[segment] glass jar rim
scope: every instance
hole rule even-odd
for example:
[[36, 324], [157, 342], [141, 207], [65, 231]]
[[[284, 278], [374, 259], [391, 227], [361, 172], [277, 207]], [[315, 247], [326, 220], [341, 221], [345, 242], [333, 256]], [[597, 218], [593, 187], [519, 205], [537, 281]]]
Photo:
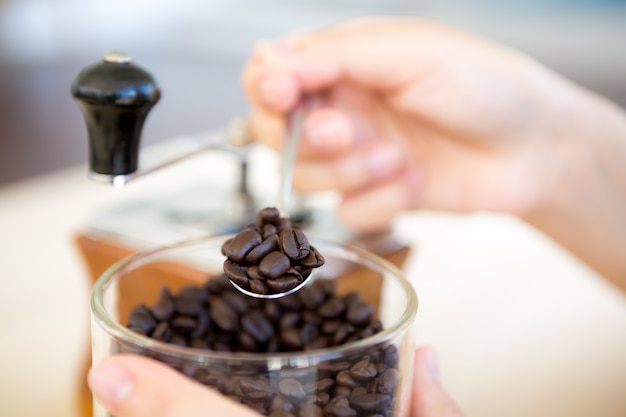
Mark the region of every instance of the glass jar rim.
[[190, 247], [218, 239], [226, 240], [230, 235], [213, 235], [184, 240], [172, 244], [141, 251], [125, 257], [109, 267], [97, 280], [91, 291], [90, 306], [93, 318], [101, 328], [113, 338], [141, 349], [145, 349], [155, 353], [197, 363], [210, 363], [218, 361], [257, 362], [285, 361], [296, 362], [300, 359], [304, 359], [308, 362], [320, 362], [342, 357], [348, 352], [373, 346], [381, 345], [400, 334], [413, 324], [417, 312], [418, 300], [415, 290], [399, 268], [383, 258], [357, 246], [343, 243], [339, 243], [317, 238], [310, 238], [311, 243], [319, 247], [333, 248], [352, 255], [350, 260], [360, 259], [359, 263], [363, 266], [374, 267], [381, 273], [385, 272], [391, 275], [398, 282], [406, 297], [406, 308], [395, 322], [381, 331], [362, 339], [333, 347], [294, 352], [226, 352], [174, 345], [156, 340], [132, 331], [114, 319], [104, 305], [104, 295], [108, 287], [128, 268], [146, 263], [147, 259], [166, 251]]

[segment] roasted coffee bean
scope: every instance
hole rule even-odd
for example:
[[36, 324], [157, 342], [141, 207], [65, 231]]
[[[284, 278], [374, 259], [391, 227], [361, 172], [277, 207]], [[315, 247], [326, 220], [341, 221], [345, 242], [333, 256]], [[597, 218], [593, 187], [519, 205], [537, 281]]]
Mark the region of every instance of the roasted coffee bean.
[[171, 327], [177, 331], [181, 333], [186, 333], [184, 334], [190, 333], [196, 328], [197, 322], [196, 320], [190, 317], [186, 316], [175, 316], [171, 321]]
[[300, 321], [301, 315], [297, 312], [293, 311], [289, 311], [280, 318], [279, 325], [280, 328], [286, 328], [291, 327], [295, 325]]
[[348, 371], [342, 371], [337, 374], [336, 381], [338, 385], [342, 387], [346, 387], [351, 389], [355, 388], [361, 384], [355, 380]]
[[304, 233], [299, 229], [289, 228], [281, 231], [279, 236], [280, 238], [280, 244], [285, 254], [292, 260], [301, 260], [309, 255], [310, 249], [310, 244]]
[[256, 340], [260, 342], [267, 342], [270, 337], [274, 335], [274, 329], [272, 324], [264, 314], [262, 310], [255, 310], [250, 312], [241, 319], [241, 324], [244, 330], [252, 336]]
[[323, 409], [325, 415], [333, 417], [356, 417], [357, 413], [350, 405], [348, 398], [344, 396], [336, 396], [338, 397], [331, 398], [328, 404]]
[[358, 362], [351, 367], [349, 372], [352, 377], [359, 380], [365, 380], [370, 379], [374, 377], [378, 374], [376, 364], [369, 360], [365, 359]]
[[253, 279], [249, 281], [250, 290], [251, 289], [254, 293], [261, 294], [266, 294], [270, 291], [268, 287], [264, 281], [260, 279]]
[[270, 405], [269, 410], [273, 412], [274, 411], [280, 411], [291, 412], [289, 413], [295, 412], [295, 408], [293, 404], [287, 399], [281, 395], [276, 395], [273, 399]]
[[249, 279], [247, 273], [248, 267], [234, 262], [228, 259], [226, 259], [223, 266], [224, 272], [227, 277], [238, 285], [243, 288], [247, 287], [249, 283]]
[[302, 316], [301, 317], [304, 322], [317, 328], [322, 324], [322, 318], [313, 312], [308, 310], [306, 310], [302, 312]]
[[262, 242], [262, 237], [257, 231], [250, 229], [244, 229], [234, 236], [232, 240], [225, 249], [225, 254], [228, 259], [236, 263], [241, 263], [245, 261], [245, 257], [257, 246]]
[[327, 300], [320, 306], [318, 310], [318, 314], [322, 317], [327, 318], [336, 318], [344, 312], [345, 308], [345, 303], [341, 298], [337, 297], [332, 297]]
[[249, 310], [250, 306], [246, 296], [241, 294], [238, 292], [229, 292], [220, 295], [220, 298], [230, 305], [234, 311], [235, 311], [239, 314], [245, 314]]
[[373, 307], [369, 304], [363, 301], [359, 301], [349, 304], [346, 314], [346, 318], [352, 323], [356, 325], [362, 325], [366, 323], [370, 320], [372, 316], [374, 311]]
[[174, 334], [170, 339], [168, 342], [168, 343], [179, 346], [183, 347], [187, 346], [187, 340], [182, 336], [178, 334]]
[[252, 392], [260, 392], [264, 394], [268, 398], [273, 397], [274, 392], [270, 384], [265, 380], [261, 378], [242, 378], [239, 382], [239, 386], [243, 394], [248, 394]]
[[180, 314], [187, 315], [191, 316], [196, 315], [202, 310], [202, 302], [194, 297], [181, 297], [176, 299], [174, 303], [176, 312]]
[[333, 397], [344, 397], [348, 398], [350, 396], [351, 392], [351, 388], [344, 386], [337, 386], [332, 389], [331, 393]]
[[180, 289], [177, 295], [178, 298], [193, 298], [197, 300], [202, 303], [206, 301], [209, 295], [207, 290], [199, 286], [195, 285], [187, 285]]
[[286, 229], [290, 229], [295, 227], [296, 226], [290, 219], [283, 217], [281, 218], [280, 218], [277, 225], [276, 225], [278, 233], [279, 233]]
[[279, 392], [286, 397], [291, 399], [298, 400], [303, 399], [306, 395], [302, 385], [298, 380], [291, 378], [286, 378], [279, 381], [278, 386]]
[[269, 253], [260, 261], [259, 265], [259, 269], [262, 274], [269, 279], [274, 279], [279, 277], [286, 273], [289, 269], [291, 267], [289, 258], [283, 253], [279, 251], [274, 251]]
[[389, 395], [377, 393], [366, 393], [356, 396], [351, 399], [351, 404], [355, 409], [371, 413], [378, 412], [384, 410], [391, 402], [391, 398]]
[[162, 321], [169, 320], [172, 316], [175, 310], [174, 303], [170, 298], [161, 298], [155, 302], [151, 309], [152, 315], [158, 320]]
[[272, 290], [277, 293], [283, 293], [288, 291], [298, 286], [302, 282], [296, 276], [290, 275], [284, 275], [277, 278], [267, 279], [266, 282], [267, 286]]
[[261, 272], [258, 265], [251, 265], [247, 267], [246, 268], [246, 275], [251, 279], [259, 279], [257, 280], [265, 281], [265, 277]]
[[393, 368], [389, 368], [383, 372], [378, 380], [378, 386], [377, 388], [380, 393], [387, 394], [392, 394], [394, 391], [400, 379], [400, 373], [397, 369]]
[[150, 334], [157, 324], [154, 318], [149, 311], [144, 305], [140, 305], [132, 310], [129, 317], [129, 327], [140, 329], [144, 334]]
[[209, 349], [209, 345], [205, 340], [199, 339], [192, 339], [189, 344], [189, 346], [193, 348], [206, 350]]
[[156, 340], [161, 341], [166, 341], [170, 338], [172, 333], [170, 329], [169, 325], [167, 321], [162, 321], [156, 326], [154, 330], [150, 336], [151, 337]]
[[266, 315], [269, 319], [273, 321], [277, 321], [279, 320], [281, 316], [281, 312], [279, 307], [276, 303], [270, 302], [269, 303], [265, 303], [263, 307]]
[[259, 349], [257, 342], [249, 333], [244, 332], [240, 332], [238, 336], [239, 347], [243, 350], [249, 352], [257, 352]]
[[235, 331], [239, 329], [239, 319], [235, 310], [227, 303], [225, 301], [218, 298], [213, 298], [210, 307], [210, 316], [219, 328], [229, 331]]
[[269, 237], [265, 239], [248, 254], [245, 259], [245, 262], [249, 264], [258, 264], [267, 255], [271, 252], [276, 251], [279, 247], [279, 240], [278, 236], [274, 234]]
[[337, 331], [333, 335], [331, 340], [332, 340], [333, 345], [339, 345], [343, 343], [348, 337], [354, 333], [356, 329], [353, 325], [347, 323], [343, 323], [339, 325]]
[[328, 403], [330, 399], [330, 395], [326, 392], [319, 392], [317, 396], [317, 404], [321, 406], [322, 407], [328, 404]]
[[319, 252], [315, 247], [311, 246], [309, 252], [307, 256], [301, 260], [301, 264], [306, 267], [311, 268], [317, 268], [325, 264], [325, 258]]
[[261, 227], [267, 224], [270, 224], [276, 226], [280, 219], [280, 213], [277, 208], [273, 207], [267, 207], [262, 209], [257, 213], [256, 222], [257, 227]]
[[265, 239], [269, 238], [270, 236], [277, 235], [278, 232], [276, 226], [272, 224], [266, 224], [263, 226], [262, 233], [262, 237]]
[[281, 330], [279, 334], [279, 339], [280, 343], [286, 350], [293, 351], [298, 350], [302, 348], [304, 344], [302, 340], [301, 334], [300, 330], [294, 327], [288, 327]]
[[323, 417], [323, 412], [321, 408], [317, 405], [314, 403], [308, 403], [308, 404], [301, 405], [298, 413], [298, 417]]
[[337, 319], [327, 319], [322, 322], [322, 324], [321, 329], [323, 333], [328, 334], [334, 334], [342, 323], [342, 321]]
[[330, 343], [327, 337], [321, 336], [318, 337], [305, 344], [304, 350], [310, 351], [311, 350], [322, 349], [330, 346]]
[[351, 392], [349, 397], [350, 401], [356, 396], [363, 394], [368, 393], [368, 389], [362, 386], [356, 386]]
[[315, 310], [324, 302], [325, 298], [325, 294], [323, 290], [318, 286], [311, 285], [304, 288], [296, 294], [303, 306], [310, 310]]

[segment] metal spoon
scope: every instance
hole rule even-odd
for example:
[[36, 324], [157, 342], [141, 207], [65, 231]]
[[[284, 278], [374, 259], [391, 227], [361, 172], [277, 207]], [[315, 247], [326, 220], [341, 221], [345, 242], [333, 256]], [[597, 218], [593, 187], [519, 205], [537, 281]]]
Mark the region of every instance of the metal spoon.
[[[281, 150], [280, 181], [279, 190], [276, 207], [282, 217], [289, 217], [289, 208], [292, 192], [293, 172], [298, 149], [301, 137], [303, 121], [306, 101], [302, 101], [288, 114], [286, 132], [283, 138]], [[275, 299], [283, 297], [296, 292], [307, 284], [310, 278], [310, 275], [302, 281], [299, 285], [285, 292], [269, 294], [261, 294], [247, 290], [243, 288], [231, 280], [231, 284], [238, 290], [244, 294], [251, 297], [263, 299]]]

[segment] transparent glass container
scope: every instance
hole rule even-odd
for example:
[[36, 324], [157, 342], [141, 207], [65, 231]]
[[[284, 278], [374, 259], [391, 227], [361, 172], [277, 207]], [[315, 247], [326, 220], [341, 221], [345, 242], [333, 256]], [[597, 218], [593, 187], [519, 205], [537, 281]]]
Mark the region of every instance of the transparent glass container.
[[[312, 285], [332, 289], [334, 296], [347, 300], [360, 300], [372, 307], [372, 320], [382, 324], [382, 330], [375, 326], [361, 334], [361, 338], [337, 336], [337, 332], [350, 333], [352, 326], [343, 319], [344, 326], [325, 326], [326, 336], [314, 331], [322, 339], [346, 340], [335, 347], [318, 347], [310, 345], [305, 349], [280, 352], [263, 351], [229, 352], [210, 348], [182, 346], [157, 340], [128, 328], [130, 313], [142, 304], [149, 309], [164, 293], [172, 294], [187, 286], [200, 286], [206, 289], [209, 297], [218, 297], [212, 293], [212, 287], [233, 288], [216, 280], [223, 280], [221, 245], [230, 236], [214, 236], [187, 241], [135, 254], [116, 263], [99, 278], [91, 293], [93, 364], [119, 352], [130, 352], [156, 359], [264, 414], [280, 409], [298, 416], [303, 408], [314, 408], [324, 416], [407, 416], [410, 399], [410, 383], [412, 376], [414, 340], [413, 330], [417, 307], [417, 298], [413, 288], [398, 268], [380, 257], [358, 248], [310, 238], [310, 242], [325, 256], [326, 264], [312, 273]], [[288, 308], [304, 310], [304, 306], [289, 307], [291, 298], [303, 296], [299, 292], [280, 300], [253, 300], [243, 295], [260, 314], [282, 308], [281, 317], [273, 317], [277, 327]], [[103, 417], [111, 415], [94, 399], [94, 416]], [[313, 317], [323, 310], [319, 306], [309, 306], [312, 310], [301, 317]], [[301, 322], [295, 327], [304, 335], [307, 323]]]

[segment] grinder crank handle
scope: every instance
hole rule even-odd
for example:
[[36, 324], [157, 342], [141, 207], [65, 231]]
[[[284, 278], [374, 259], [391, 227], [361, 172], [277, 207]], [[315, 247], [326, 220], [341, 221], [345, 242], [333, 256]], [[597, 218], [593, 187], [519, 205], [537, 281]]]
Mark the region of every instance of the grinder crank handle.
[[138, 157], [142, 127], [151, 108], [158, 102], [161, 93], [152, 75], [143, 69], [133, 64], [130, 56], [122, 52], [114, 51], [105, 54], [102, 60], [86, 67], [78, 74], [71, 87], [71, 93], [77, 101], [85, 119], [89, 138], [89, 164], [92, 178], [105, 182], [113, 183], [114, 179], [130, 175], [138, 170]]

